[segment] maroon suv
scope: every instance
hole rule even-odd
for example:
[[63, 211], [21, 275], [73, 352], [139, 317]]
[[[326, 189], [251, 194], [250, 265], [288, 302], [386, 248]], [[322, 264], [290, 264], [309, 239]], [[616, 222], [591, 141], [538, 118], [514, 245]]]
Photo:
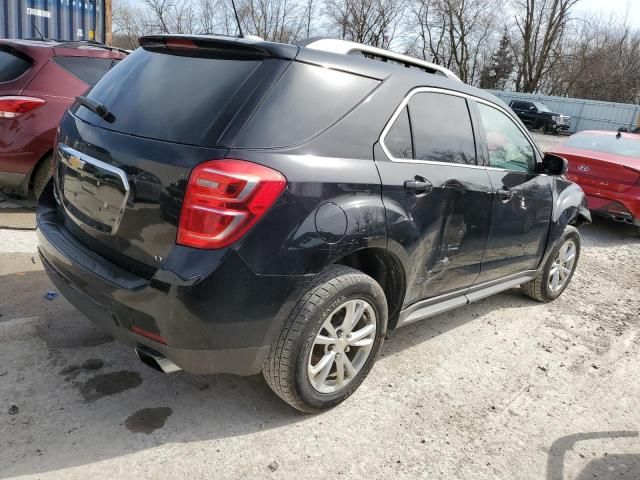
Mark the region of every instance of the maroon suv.
[[31, 186], [38, 197], [50, 177], [51, 165], [51, 153], [57, 126], [63, 114], [76, 97], [82, 94], [118, 62], [126, 56], [126, 52], [91, 42], [82, 42], [18, 40], [0, 40], [0, 187], [8, 188], [25, 196]]

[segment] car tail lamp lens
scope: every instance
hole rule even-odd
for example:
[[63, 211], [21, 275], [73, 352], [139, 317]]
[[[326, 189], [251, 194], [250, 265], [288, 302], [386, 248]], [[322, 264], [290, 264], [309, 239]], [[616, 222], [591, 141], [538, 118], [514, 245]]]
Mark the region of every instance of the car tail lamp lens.
[[165, 40], [165, 46], [168, 48], [174, 48], [181, 49], [179, 48], [190, 49], [197, 49], [198, 47], [194, 41], [190, 39], [184, 38], [169, 38]]
[[4, 97], [0, 97], [0, 118], [16, 118], [45, 104], [47, 102], [42, 99], [30, 97], [16, 96], [6, 96]]
[[277, 171], [264, 166], [241, 160], [225, 159], [205, 162], [195, 167], [190, 176], [181, 212], [177, 238], [177, 244], [204, 249], [218, 249], [230, 245], [239, 239], [262, 217], [281, 195], [287, 184], [285, 177]]

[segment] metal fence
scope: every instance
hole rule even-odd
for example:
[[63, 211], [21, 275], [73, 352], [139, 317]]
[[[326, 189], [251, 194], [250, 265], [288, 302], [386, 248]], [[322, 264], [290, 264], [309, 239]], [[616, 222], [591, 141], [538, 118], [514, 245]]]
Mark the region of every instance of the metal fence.
[[632, 130], [640, 125], [640, 105], [636, 105], [570, 98], [533, 94], [488, 90], [508, 104], [513, 100], [521, 100], [538, 101], [543, 103], [556, 113], [572, 116], [570, 129], [573, 133], [584, 130], [611, 130], [616, 131], [622, 127]]
[[40, 33], [47, 38], [66, 40], [94, 40], [104, 42], [105, 21], [104, 14], [104, 0], [0, 0], [0, 38], [40, 38]]

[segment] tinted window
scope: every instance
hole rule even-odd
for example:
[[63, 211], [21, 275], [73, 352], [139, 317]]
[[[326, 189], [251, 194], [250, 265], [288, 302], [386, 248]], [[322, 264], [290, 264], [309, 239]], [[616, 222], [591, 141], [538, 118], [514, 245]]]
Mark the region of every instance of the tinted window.
[[320, 133], [342, 118], [357, 105], [378, 85], [378, 81], [352, 74], [297, 62], [293, 62], [262, 104], [236, 142], [236, 146], [245, 148], [266, 147], [283, 147], [302, 143]]
[[24, 59], [7, 51], [0, 49], [0, 82], [7, 82], [16, 79], [26, 72], [31, 67], [31, 62]]
[[384, 139], [384, 144], [394, 158], [402, 158], [413, 159], [414, 157], [411, 135], [411, 130], [410, 126], [408, 109], [405, 107], [397, 118], [396, 120]]
[[615, 135], [579, 134], [571, 137], [566, 141], [564, 145], [570, 147], [600, 152], [640, 158], [640, 136], [638, 140], [622, 136], [617, 139]]
[[182, 143], [198, 145], [214, 121], [221, 113], [236, 91], [260, 64], [259, 60], [244, 60], [180, 56], [167, 53], [152, 52], [139, 48], [107, 73], [89, 93], [88, 97], [104, 104], [115, 117], [115, 122], [108, 123], [84, 107], [78, 107], [77, 116], [89, 122], [110, 129], [144, 137]]
[[461, 97], [437, 93], [419, 93], [411, 97], [409, 104], [409, 110], [414, 140], [415, 159], [422, 160], [464, 164], [475, 164], [475, 142], [468, 107], [465, 99]]
[[534, 149], [532, 145], [510, 117], [497, 109], [483, 104], [478, 104], [478, 106], [485, 131], [488, 145], [490, 166], [524, 172], [531, 172], [535, 171], [536, 160]]
[[536, 107], [539, 112], [543, 112], [552, 113], [552, 111], [544, 104], [538, 102], [534, 102], [534, 106]]
[[512, 108], [516, 109], [525, 110], [526, 110], [532, 105], [525, 102], [517, 102], [517, 101], [513, 103]]
[[93, 85], [111, 68], [113, 61], [112, 59], [85, 57], [56, 57], [52, 60], [60, 66], [76, 77], [89, 85]]

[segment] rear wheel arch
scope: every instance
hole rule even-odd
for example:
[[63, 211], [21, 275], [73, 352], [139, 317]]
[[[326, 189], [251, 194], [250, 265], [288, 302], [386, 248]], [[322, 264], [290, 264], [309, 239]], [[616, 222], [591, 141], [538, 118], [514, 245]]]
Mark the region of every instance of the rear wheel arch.
[[52, 173], [53, 163], [53, 151], [49, 150], [42, 156], [30, 173], [30, 177], [29, 184], [35, 195], [36, 199], [39, 197], [49, 180]]
[[353, 252], [337, 260], [334, 264], [344, 265], [360, 271], [374, 279], [382, 288], [385, 294], [388, 306], [388, 327], [391, 329], [395, 328], [399, 314], [403, 304], [406, 292], [406, 278], [405, 271], [400, 260], [388, 250], [381, 248], [365, 248]]
[[53, 152], [51, 148], [42, 154], [34, 165], [31, 169], [25, 176], [21, 184], [16, 188], [15, 193], [21, 197], [25, 197], [29, 195], [29, 190], [33, 188], [34, 180], [36, 177], [39, 167], [51, 156]]
[[[295, 408], [305, 413], [317, 413], [335, 406], [350, 396], [367, 376], [375, 361], [378, 352], [384, 340], [387, 327], [387, 308], [385, 294], [377, 281], [360, 271], [342, 265], [332, 264], [318, 274], [310, 284], [289, 315], [283, 327], [273, 342], [269, 352], [263, 363], [262, 372], [267, 383], [278, 396]], [[367, 311], [367, 317], [375, 327], [372, 332], [368, 325], [358, 332], [367, 331], [375, 337], [367, 339], [366, 345], [357, 345], [363, 337], [349, 339], [356, 322], [346, 326], [343, 320], [329, 328], [324, 326], [333, 321], [335, 312], [344, 312], [347, 320], [346, 304], [358, 303], [363, 306], [360, 317]], [[337, 390], [327, 391], [318, 389], [333, 371], [338, 386]], [[340, 368], [344, 375], [337, 374], [341, 356], [346, 356], [353, 374], [347, 375], [348, 369]], [[367, 349], [356, 368], [358, 351], [348, 352], [361, 347]], [[314, 375], [323, 374], [319, 385], [314, 383]], [[315, 349], [325, 347], [324, 353]], [[322, 368], [313, 372], [314, 367]]]

